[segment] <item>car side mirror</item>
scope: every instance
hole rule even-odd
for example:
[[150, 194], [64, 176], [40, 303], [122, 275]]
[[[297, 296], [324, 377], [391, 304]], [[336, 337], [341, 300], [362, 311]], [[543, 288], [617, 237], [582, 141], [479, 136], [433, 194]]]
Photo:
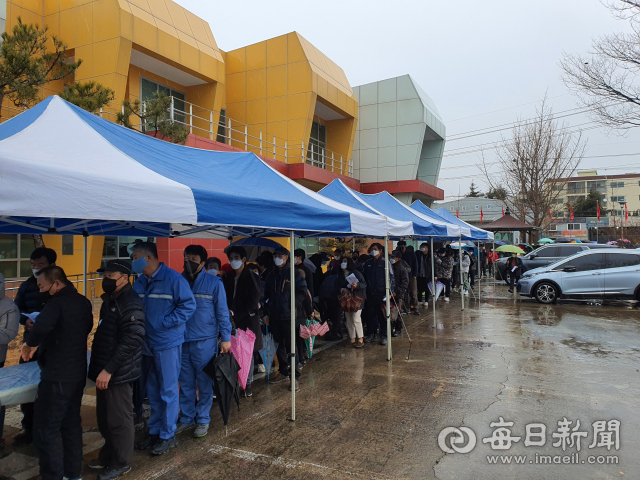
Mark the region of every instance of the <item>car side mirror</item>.
[[534, 259], [538, 257], [538, 255], [537, 254], [533, 254], [533, 253], [529, 255], [529, 259]]
[[576, 267], [574, 266], [568, 266], [563, 269], [564, 272], [576, 272]]

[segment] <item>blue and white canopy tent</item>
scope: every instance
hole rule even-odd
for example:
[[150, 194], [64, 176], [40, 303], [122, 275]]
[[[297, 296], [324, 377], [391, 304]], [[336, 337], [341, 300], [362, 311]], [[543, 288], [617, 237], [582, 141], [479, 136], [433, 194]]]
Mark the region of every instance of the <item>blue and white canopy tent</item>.
[[[385, 191], [377, 194], [364, 194], [355, 191], [346, 186], [341, 180], [337, 179], [318, 192], [327, 197], [353, 207], [362, 209], [364, 211], [376, 213], [400, 220], [409, 221], [413, 224], [413, 233], [411, 237], [418, 239], [431, 238], [431, 250], [433, 255], [433, 240], [461, 240], [463, 236], [467, 237], [471, 234], [468, 228], [444, 220], [432, 212], [425, 214], [406, 205]], [[432, 260], [432, 284], [435, 284], [434, 269]], [[434, 328], [435, 326], [435, 301], [433, 306], [434, 318]], [[462, 296], [462, 310], [464, 310], [464, 296]]]
[[[277, 172], [251, 153], [219, 152], [195, 149], [168, 143], [117, 125], [52, 96], [16, 117], [0, 125], [0, 233], [85, 235], [85, 292], [86, 288], [86, 235], [147, 235], [151, 236], [214, 235], [223, 238], [234, 236], [286, 236], [291, 238], [293, 247], [295, 236], [337, 236], [358, 235], [372, 237], [403, 236], [411, 233], [411, 224], [341, 205], [301, 186]], [[292, 394], [292, 415], [295, 419], [295, 388]], [[292, 304], [292, 326], [295, 308]]]

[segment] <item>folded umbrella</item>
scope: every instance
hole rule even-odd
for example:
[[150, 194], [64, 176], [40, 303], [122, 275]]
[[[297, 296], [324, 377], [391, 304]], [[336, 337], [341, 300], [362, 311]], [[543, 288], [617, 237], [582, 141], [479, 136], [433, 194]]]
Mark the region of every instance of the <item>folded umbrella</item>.
[[[311, 358], [313, 353], [313, 347], [315, 340], [316, 333], [314, 331], [313, 327], [319, 323], [315, 320], [307, 319], [306, 326], [302, 325], [300, 327], [300, 336], [305, 340], [305, 344], [309, 353], [309, 358]], [[304, 330], [304, 336], [303, 336], [303, 328]]]
[[213, 388], [225, 427], [227, 425], [230, 411], [231, 401], [233, 397], [240, 409], [240, 403], [238, 373], [240, 370], [240, 366], [235, 358], [231, 353], [215, 355], [202, 370], [213, 379]]
[[268, 332], [268, 326], [266, 326], [267, 335], [263, 335], [263, 348], [259, 352], [263, 360], [264, 365], [268, 375], [268, 380], [269, 378], [270, 372], [276, 352], [278, 347], [278, 343], [274, 341], [272, 334]]
[[440, 295], [444, 289], [445, 285], [439, 281], [437, 281], [435, 287], [435, 292], [434, 294], [434, 289], [431, 281], [427, 285], [434, 299], [434, 301], [437, 301]]
[[246, 389], [247, 380], [251, 366], [251, 362], [253, 355], [253, 349], [255, 342], [255, 335], [251, 330], [247, 329], [246, 331], [238, 328], [235, 336], [231, 336], [231, 346], [230, 351], [234, 356], [241, 368], [241, 369], [238, 373], [238, 379], [240, 384], [243, 389]]

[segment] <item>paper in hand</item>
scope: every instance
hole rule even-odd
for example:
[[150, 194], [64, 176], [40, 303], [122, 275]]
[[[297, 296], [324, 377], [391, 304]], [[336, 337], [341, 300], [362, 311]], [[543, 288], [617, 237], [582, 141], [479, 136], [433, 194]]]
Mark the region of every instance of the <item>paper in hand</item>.
[[517, 268], [515, 265], [511, 270], [511, 272], [515, 272], [515, 271]]
[[352, 273], [346, 277], [346, 280], [349, 285], [354, 284], [354, 283], [357, 284], [359, 283], [356, 276]]

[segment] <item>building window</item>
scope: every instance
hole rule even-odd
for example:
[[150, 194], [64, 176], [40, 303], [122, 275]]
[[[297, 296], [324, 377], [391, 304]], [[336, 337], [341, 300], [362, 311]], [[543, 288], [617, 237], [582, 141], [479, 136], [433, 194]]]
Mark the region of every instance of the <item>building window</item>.
[[[186, 123], [186, 102], [185, 104], [186, 97], [185, 93], [172, 89], [169, 87], [145, 78], [141, 78], [141, 93], [140, 97], [142, 101], [149, 100], [154, 98], [154, 93], [164, 93], [168, 96], [174, 97], [174, 121], [184, 124]], [[171, 112], [167, 112], [167, 116], [168, 118]]]
[[550, 224], [549, 227], [549, 231], [557, 231], [557, 224]]
[[491, 204], [487, 204], [486, 208], [489, 209], [493, 208], [492, 207]]
[[622, 203], [626, 203], [625, 196], [612, 196], [611, 199], [612, 202]]
[[567, 224], [567, 230], [573, 231], [574, 230], [580, 230], [580, 224]]
[[562, 198], [559, 198], [555, 199], [552, 203], [556, 205], [563, 204], [564, 204], [564, 199]]
[[0, 234], [0, 272], [4, 275], [5, 279], [18, 278], [26, 278], [32, 275], [30, 260], [30, 255], [35, 249], [32, 235], [22, 235]]
[[585, 182], [569, 182], [567, 186], [567, 193], [568, 195], [577, 194], [582, 194], [586, 193], [585, 186]]
[[464, 204], [461, 208], [461, 210], [466, 210], [467, 208], [466, 204], [465, 206]]
[[587, 184], [587, 191], [590, 192], [595, 191], [599, 193], [606, 193], [606, 181], [588, 181]]
[[62, 255], [73, 255], [74, 253], [74, 237], [71, 235], [63, 235], [62, 238]]
[[226, 133], [226, 121], [227, 123], [226, 114], [226, 109], [220, 109], [220, 114], [216, 141], [220, 143], [227, 143], [226, 138], [227, 134]]
[[313, 121], [311, 131], [307, 155], [307, 163], [322, 168], [326, 168], [326, 126], [316, 121]]
[[624, 182], [611, 182], [610, 185], [611, 188], [624, 188]]
[[102, 261], [103, 268], [109, 260], [117, 259], [130, 260], [133, 245], [137, 239], [145, 242], [155, 242], [155, 238], [128, 236], [117, 237], [115, 236], [106, 236], [104, 243]]

